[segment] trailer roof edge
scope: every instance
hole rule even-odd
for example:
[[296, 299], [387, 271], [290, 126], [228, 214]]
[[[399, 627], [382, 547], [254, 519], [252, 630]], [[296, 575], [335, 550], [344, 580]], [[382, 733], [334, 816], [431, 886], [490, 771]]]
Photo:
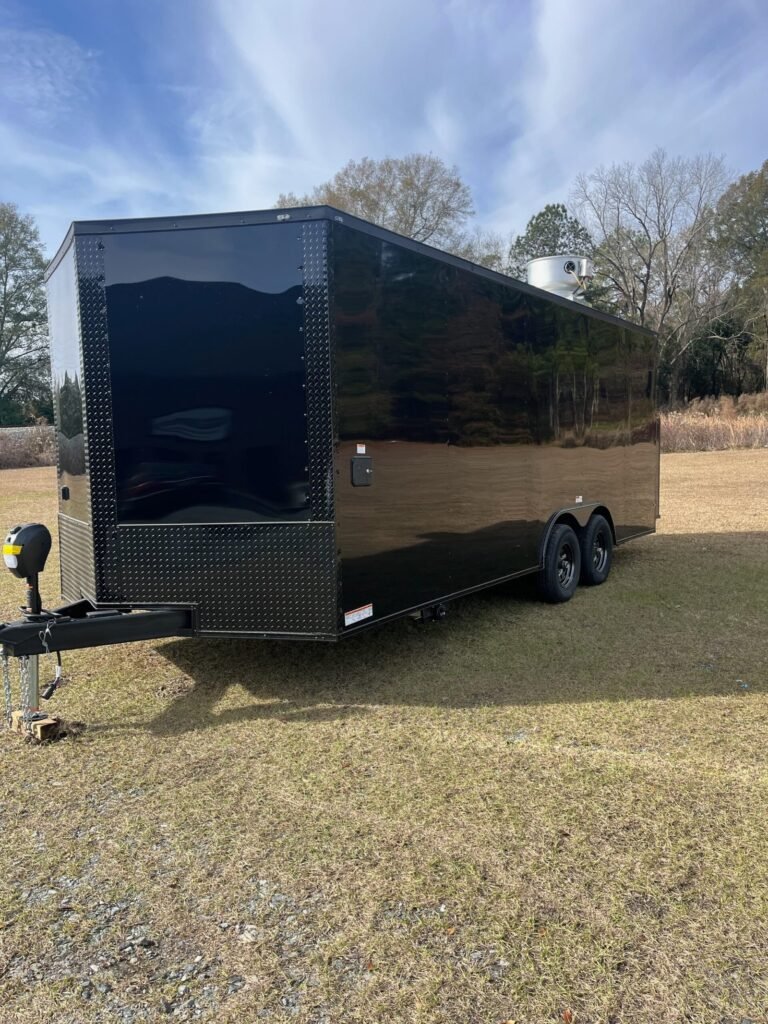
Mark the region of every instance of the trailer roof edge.
[[44, 281], [47, 282], [61, 261], [71, 245], [74, 238], [74, 223], [72, 223], [55, 254], [48, 263], [44, 272]]
[[363, 232], [472, 272], [492, 280], [510, 284], [527, 294], [546, 298], [555, 304], [654, 337], [656, 332], [627, 320], [530, 285], [526, 282], [490, 269], [425, 243], [414, 240], [328, 205], [208, 214], [193, 214], [174, 216], [74, 221], [45, 272], [46, 282], [54, 271], [76, 236], [116, 234], [120, 233], [199, 229], [203, 228], [247, 226], [288, 221], [327, 220], [345, 224]]

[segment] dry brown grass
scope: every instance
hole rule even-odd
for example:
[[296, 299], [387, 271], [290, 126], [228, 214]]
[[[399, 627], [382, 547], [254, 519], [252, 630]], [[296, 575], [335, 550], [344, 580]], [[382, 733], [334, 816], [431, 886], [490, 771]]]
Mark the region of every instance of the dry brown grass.
[[[175, 1019], [201, 1018], [230, 1024], [258, 1021], [484, 1024], [557, 1022], [571, 1008], [575, 1024], [708, 1024], [765, 1019], [768, 1009], [768, 866], [765, 815], [768, 775], [766, 670], [768, 455], [754, 451], [664, 458], [661, 533], [620, 549], [611, 582], [556, 608], [533, 603], [525, 588], [504, 588], [457, 603], [446, 624], [422, 629], [404, 621], [338, 646], [176, 641], [78, 653], [65, 658], [73, 682], [57, 699], [59, 713], [91, 724], [82, 738], [35, 750], [1, 735], [0, 1020], [5, 1024], [154, 1021], [178, 1007]], [[49, 469], [0, 474], [0, 522], [37, 517], [53, 522], [54, 485]], [[21, 597], [19, 582], [0, 576], [0, 612], [11, 616]]]

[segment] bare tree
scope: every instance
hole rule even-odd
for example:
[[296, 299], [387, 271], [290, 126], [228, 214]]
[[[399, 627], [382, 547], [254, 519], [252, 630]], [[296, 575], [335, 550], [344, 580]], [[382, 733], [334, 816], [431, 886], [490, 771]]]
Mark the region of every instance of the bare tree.
[[433, 154], [414, 153], [401, 158], [364, 159], [349, 162], [328, 181], [301, 197], [293, 193], [281, 194], [276, 202], [279, 207], [328, 204], [417, 240], [448, 249], [462, 242], [464, 224], [474, 211], [469, 187], [461, 180], [457, 168], [448, 166]]
[[764, 385], [768, 390], [768, 159], [759, 169], [743, 175], [730, 186], [720, 199], [717, 206], [712, 245], [713, 252], [727, 262], [733, 285], [729, 303], [747, 335], [762, 354]]
[[496, 232], [486, 230], [476, 227], [471, 231], [457, 236], [448, 248], [452, 253], [478, 265], [483, 266], [501, 273], [509, 274], [508, 260], [509, 242]]
[[43, 280], [45, 261], [37, 229], [31, 216], [22, 216], [14, 204], [0, 202], [0, 415], [8, 415], [9, 409], [18, 409], [28, 403], [47, 399], [49, 390], [48, 352], [46, 336], [46, 310]]
[[603, 167], [577, 178], [571, 201], [595, 241], [595, 265], [614, 292], [621, 312], [633, 321], [659, 331], [661, 353], [672, 365], [672, 393], [676, 394], [678, 359], [702, 325], [717, 316], [726, 291], [708, 254], [715, 206], [729, 179], [722, 157], [708, 155], [691, 158], [672, 158], [659, 148], [641, 165], [626, 164]]

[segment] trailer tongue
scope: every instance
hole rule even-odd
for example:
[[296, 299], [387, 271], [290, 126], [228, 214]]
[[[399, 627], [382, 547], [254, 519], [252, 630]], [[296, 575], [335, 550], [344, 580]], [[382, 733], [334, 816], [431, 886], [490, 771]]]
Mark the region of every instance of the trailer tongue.
[[[40, 740], [46, 739], [59, 728], [59, 720], [39, 710], [40, 697], [47, 700], [53, 697], [62, 677], [60, 652], [64, 651], [174, 636], [193, 635], [193, 613], [191, 609], [174, 607], [133, 610], [115, 608], [98, 611], [89, 600], [81, 600], [49, 610], [43, 608], [38, 581], [51, 548], [51, 534], [44, 525], [31, 523], [13, 527], [3, 543], [3, 561], [13, 575], [26, 581], [27, 593], [22, 619], [0, 624], [5, 719], [9, 727]], [[55, 676], [40, 692], [40, 655], [57, 654]], [[21, 707], [14, 712], [10, 668], [10, 657], [19, 659]]]

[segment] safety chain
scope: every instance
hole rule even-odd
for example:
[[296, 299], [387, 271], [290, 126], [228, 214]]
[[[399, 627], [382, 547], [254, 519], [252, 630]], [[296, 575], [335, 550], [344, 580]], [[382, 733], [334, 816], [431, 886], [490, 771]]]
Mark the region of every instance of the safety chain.
[[30, 731], [30, 723], [32, 718], [31, 699], [31, 690], [29, 664], [29, 656], [23, 656], [19, 658], [20, 676], [20, 687], [22, 711], [22, 718], [26, 730]]
[[30, 658], [26, 655], [18, 658], [18, 675], [20, 682], [20, 689], [22, 689], [22, 719], [24, 723], [25, 730], [29, 733], [32, 729], [32, 686], [30, 678]]
[[4, 647], [2, 653], [2, 667], [4, 702], [4, 710], [5, 720], [9, 729], [12, 724], [12, 719], [13, 707], [10, 668], [10, 658]]

